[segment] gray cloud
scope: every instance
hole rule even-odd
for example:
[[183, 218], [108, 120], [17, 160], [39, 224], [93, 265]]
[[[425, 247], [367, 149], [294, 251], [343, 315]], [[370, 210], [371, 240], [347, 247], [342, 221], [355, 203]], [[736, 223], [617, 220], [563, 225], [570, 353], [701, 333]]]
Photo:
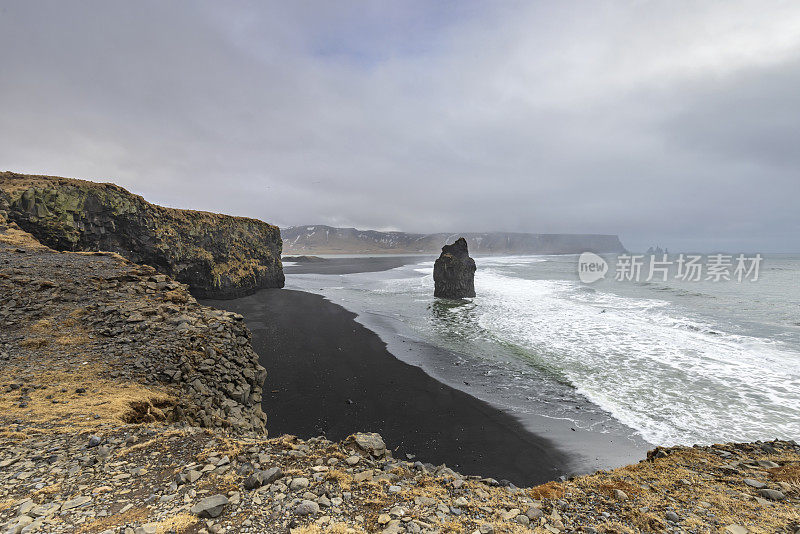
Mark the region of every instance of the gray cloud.
[[800, 135], [800, 7], [795, 4], [662, 2], [537, 3], [325, 2], [50, 2], [21, 0], [0, 6], [0, 165], [3, 169], [114, 181], [158, 203], [258, 217], [277, 224], [327, 224], [413, 231], [517, 231], [618, 233], [631, 249], [658, 242], [675, 250], [800, 251], [800, 218], [795, 204], [800, 188], [800, 159], [795, 144]]

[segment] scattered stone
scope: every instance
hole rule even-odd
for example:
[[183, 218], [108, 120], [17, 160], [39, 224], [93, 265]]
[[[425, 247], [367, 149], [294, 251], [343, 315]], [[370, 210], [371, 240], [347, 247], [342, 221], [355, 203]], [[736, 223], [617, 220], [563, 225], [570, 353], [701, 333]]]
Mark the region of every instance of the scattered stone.
[[217, 494], [203, 499], [191, 508], [191, 512], [199, 517], [212, 518], [216, 518], [221, 514], [224, 507], [228, 504], [229, 500], [225, 495]]
[[43, 517], [47, 517], [54, 514], [62, 508], [59, 504], [52, 502], [48, 503], [44, 503], [40, 505], [31, 508], [25, 513], [29, 515], [34, 518]]
[[309, 479], [304, 477], [299, 477], [291, 480], [289, 488], [293, 491], [295, 491], [307, 488], [309, 485]]
[[761, 489], [759, 493], [763, 497], [770, 500], [775, 501], [780, 501], [786, 498], [784, 493], [780, 491], [771, 489]]
[[244, 484], [245, 489], [251, 490], [271, 483], [283, 477], [282, 469], [274, 467], [263, 471], [259, 470], [254, 472], [245, 479]]
[[84, 505], [90, 502], [92, 498], [88, 496], [79, 496], [72, 499], [66, 501], [62, 504], [61, 509], [63, 511], [70, 510]]
[[302, 516], [315, 515], [319, 513], [320, 509], [318, 503], [310, 500], [302, 500], [300, 504], [299, 503], [295, 509], [295, 513]]
[[526, 514], [530, 520], [533, 520], [543, 517], [543, 513], [541, 509], [532, 506], [527, 509], [525, 513], [527, 513]]
[[10, 534], [20, 534], [23, 530], [34, 522], [34, 519], [28, 516], [24, 515], [11, 520], [6, 527], [6, 531]]
[[376, 433], [358, 433], [354, 435], [354, 442], [363, 450], [370, 453], [375, 457], [382, 457], [386, 452], [386, 447], [385, 443], [380, 435]]

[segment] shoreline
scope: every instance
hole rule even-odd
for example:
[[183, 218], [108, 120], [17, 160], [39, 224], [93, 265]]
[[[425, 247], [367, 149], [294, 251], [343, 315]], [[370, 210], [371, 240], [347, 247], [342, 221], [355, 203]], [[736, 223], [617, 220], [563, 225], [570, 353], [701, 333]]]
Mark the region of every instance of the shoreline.
[[[610, 414], [584, 397], [579, 411], [574, 413], [572, 418], [548, 416], [537, 413], [519, 413], [508, 407], [499, 399], [483, 396], [485, 392], [477, 389], [471, 381], [468, 387], [451, 364], [459, 355], [416, 338], [401, 322], [389, 317], [371, 313], [366, 313], [357, 316], [354, 320], [377, 334], [387, 345], [388, 351], [395, 355], [405, 354], [401, 361], [417, 366], [434, 379], [482, 401], [514, 418], [530, 433], [546, 437], [569, 458], [564, 475], [575, 476], [593, 473], [600, 470], [617, 468], [634, 463], [645, 457], [648, 450], [655, 449], [657, 445], [644, 441], [635, 431], [617, 420]], [[605, 428], [610, 427], [609, 431], [586, 430], [598, 423], [591, 418], [600, 413], [609, 419], [601, 423]], [[576, 427], [576, 420], [582, 424]]]
[[296, 274], [308, 274], [339, 275], [390, 270], [411, 263], [419, 262], [421, 258], [430, 258], [435, 259], [435, 255], [427, 254], [418, 255], [387, 255], [379, 257], [369, 257], [349, 255], [338, 257], [324, 257], [324, 262], [294, 263], [284, 266], [284, 273], [289, 275]]
[[[422, 370], [430, 378], [482, 401], [515, 419], [529, 434], [545, 436], [568, 457], [564, 475], [575, 476], [623, 466], [638, 461], [656, 445], [646, 441], [633, 429], [623, 424], [606, 411], [582, 395], [574, 393], [568, 397], [572, 400], [554, 413], [549, 400], [526, 401], [525, 406], [512, 405], [501, 395], [478, 385], [480, 370], [469, 372], [463, 364], [463, 356], [451, 350], [436, 346], [422, 339], [403, 322], [386, 313], [351, 309], [346, 302], [329, 301], [344, 308], [355, 315], [353, 320], [378, 336], [392, 355], [399, 360]], [[331, 274], [342, 275], [369, 272], [378, 272], [424, 261], [426, 257], [416, 256], [397, 256], [391, 259], [363, 257], [347, 257], [336, 263], [335, 273], [318, 269], [324, 262], [303, 264], [301, 273], [295, 264], [287, 268], [287, 289], [305, 291], [322, 296], [314, 290], [326, 286], [327, 280], [317, 285], [305, 283], [298, 285], [292, 283], [292, 274], [327, 276]]]
[[517, 485], [527, 486], [554, 480], [568, 472], [571, 459], [550, 440], [530, 432], [513, 416], [459, 390], [440, 382], [418, 367], [405, 363], [392, 354], [378, 334], [355, 321], [356, 314], [316, 294], [286, 289], [264, 289], [251, 296], [229, 301], [203, 301], [208, 305], [242, 314], [253, 335], [252, 344], [267, 372], [262, 406], [267, 415], [267, 427], [272, 434], [292, 434], [304, 438], [325, 434], [327, 438], [336, 441], [356, 432], [376, 432], [382, 435], [397, 456], [434, 464], [444, 463], [461, 473], [509, 480]]

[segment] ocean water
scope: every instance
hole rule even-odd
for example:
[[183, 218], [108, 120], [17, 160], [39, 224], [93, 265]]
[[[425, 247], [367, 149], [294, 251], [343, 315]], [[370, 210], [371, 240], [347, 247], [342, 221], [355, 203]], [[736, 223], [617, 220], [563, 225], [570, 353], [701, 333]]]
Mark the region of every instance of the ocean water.
[[433, 299], [432, 257], [388, 271], [342, 275], [287, 275], [287, 287], [316, 292], [357, 313], [366, 321], [395, 324], [407, 335], [453, 352], [448, 361], [411, 361], [435, 377], [512, 412], [568, 420], [580, 429], [614, 433], [628, 428], [635, 436], [655, 445], [710, 443], [780, 438], [800, 440], [800, 255], [765, 255], [757, 281], [639, 282], [614, 280], [613, 273], [590, 286], [577, 280], [577, 256], [477, 257], [476, 298], [458, 302]]

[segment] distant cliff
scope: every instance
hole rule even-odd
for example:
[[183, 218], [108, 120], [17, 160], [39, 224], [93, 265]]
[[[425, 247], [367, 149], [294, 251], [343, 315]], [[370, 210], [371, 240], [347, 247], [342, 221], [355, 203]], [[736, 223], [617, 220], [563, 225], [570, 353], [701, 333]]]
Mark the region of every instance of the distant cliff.
[[442, 246], [461, 236], [466, 238], [470, 251], [474, 254], [569, 254], [590, 251], [598, 253], [608, 253], [625, 252], [624, 248], [617, 235], [585, 234], [544, 234], [495, 232], [489, 233], [455, 233], [415, 234], [400, 232], [383, 232], [316, 225], [288, 227], [281, 230], [285, 252], [293, 254], [337, 254], [404, 253], [439, 253]]
[[283, 287], [284, 279], [280, 258], [282, 245], [279, 228], [255, 219], [163, 207], [154, 205], [116, 185], [55, 177], [26, 175], [3, 171], [0, 175], [0, 210], [8, 211], [8, 219], [32, 234], [45, 245], [58, 250], [81, 251], [113, 251], [137, 263], [147, 264], [189, 286], [194, 295], [204, 298], [231, 298], [244, 295], [265, 287]]

